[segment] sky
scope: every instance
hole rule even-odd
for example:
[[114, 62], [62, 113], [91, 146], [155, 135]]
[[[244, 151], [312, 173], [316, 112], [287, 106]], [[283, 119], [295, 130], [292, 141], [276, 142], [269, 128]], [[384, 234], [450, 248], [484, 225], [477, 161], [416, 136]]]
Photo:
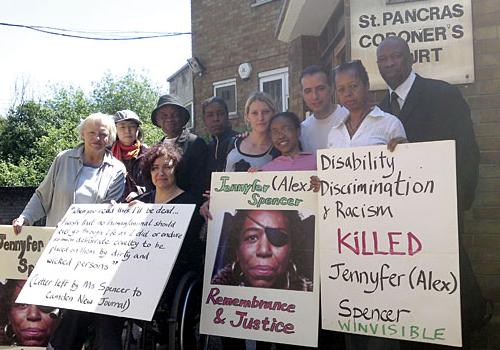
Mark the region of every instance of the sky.
[[[111, 41], [98, 41], [69, 38], [41, 33], [27, 29], [0, 26], [0, 115], [4, 115], [9, 106], [13, 103], [17, 86], [27, 85], [28, 97], [42, 98], [50, 96], [50, 86], [57, 85], [80, 87], [87, 91], [91, 88], [91, 83], [100, 80], [107, 71], [121, 77], [130, 68], [148, 77], [166, 93], [168, 87], [167, 78], [183, 66], [191, 55], [191, 35], [119, 42]], [[0, 0], [0, 22], [18, 24], [44, 26], [86, 31], [190, 32], [190, 0], [43, 0]]]

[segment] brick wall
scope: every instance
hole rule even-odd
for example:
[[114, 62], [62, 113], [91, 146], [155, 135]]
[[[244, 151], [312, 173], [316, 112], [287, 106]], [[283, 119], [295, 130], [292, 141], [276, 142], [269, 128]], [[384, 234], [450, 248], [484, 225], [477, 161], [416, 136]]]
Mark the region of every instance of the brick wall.
[[475, 349], [500, 349], [500, 215], [500, 59], [500, 0], [473, 0], [474, 54], [476, 83], [460, 87], [471, 108], [476, 136], [481, 152], [480, 177], [474, 205], [472, 210], [467, 213], [465, 239], [464, 241], [473, 261], [473, 266], [485, 295], [495, 301], [496, 305], [495, 319], [475, 338]]
[[[472, 84], [458, 86], [471, 107], [471, 114], [477, 141], [481, 152], [480, 175], [476, 198], [471, 210], [466, 213], [464, 235], [462, 239], [471, 258], [473, 267], [485, 297], [491, 299], [495, 304], [495, 313], [493, 319], [483, 330], [473, 336], [473, 350], [495, 350], [500, 349], [500, 7], [500, 0], [472, 0], [473, 12], [475, 74], [476, 81]], [[372, 102], [380, 101], [385, 92], [378, 91], [372, 94]], [[346, 1], [345, 12], [349, 17], [349, 1]], [[346, 37], [347, 45], [350, 47], [350, 38]]]
[[[205, 70], [201, 77], [194, 77], [194, 112], [197, 120], [196, 127], [197, 132], [201, 134], [206, 133], [202, 120], [201, 111], [201, 103], [204, 99], [213, 96], [213, 82], [236, 78], [238, 118], [232, 120], [234, 126], [239, 129], [243, 128], [243, 108], [248, 95], [260, 87], [257, 73], [288, 66], [288, 44], [275, 40], [275, 29], [283, 1], [278, 0], [253, 7], [249, 1], [199, 0], [193, 0], [191, 5], [192, 27], [192, 41], [193, 55], [199, 59]], [[250, 62], [253, 68], [251, 76], [248, 80], [241, 80], [238, 75], [238, 66], [245, 62]]]
[[[476, 199], [472, 209], [466, 213], [465, 233], [463, 239], [485, 296], [495, 301], [496, 309], [493, 321], [474, 338], [473, 349], [478, 350], [500, 349], [500, 159], [500, 0], [472, 0], [473, 10], [474, 48], [476, 83], [459, 86], [471, 108], [475, 132], [481, 153], [480, 176]], [[200, 119], [200, 104], [202, 100], [212, 95], [212, 82], [236, 77], [238, 92], [238, 102], [240, 117], [247, 94], [258, 88], [257, 72], [285, 66], [289, 66], [289, 79], [290, 109], [303, 116], [304, 106], [300, 93], [299, 75], [305, 66], [320, 62], [317, 38], [303, 37], [294, 40], [289, 46], [276, 40], [274, 32], [282, 1], [275, 1], [252, 9], [249, 1], [192, 0], [193, 55], [199, 58], [207, 69], [203, 76], [195, 78], [195, 114]], [[237, 66], [243, 62], [251, 62], [255, 71], [247, 82], [237, 77]], [[349, 0], [345, 2], [346, 32], [346, 47], [350, 47], [349, 28]], [[383, 97], [383, 91], [372, 94], [372, 101], [377, 102]], [[242, 117], [234, 124], [241, 126]]]
[[300, 36], [300, 37], [292, 41], [290, 46], [288, 58], [290, 63], [289, 91], [290, 99], [289, 109], [301, 117], [303, 116], [307, 108], [303, 101], [300, 77], [304, 68], [310, 65], [316, 64], [316, 65], [320, 63], [319, 59], [320, 51], [317, 37], [307, 36]]

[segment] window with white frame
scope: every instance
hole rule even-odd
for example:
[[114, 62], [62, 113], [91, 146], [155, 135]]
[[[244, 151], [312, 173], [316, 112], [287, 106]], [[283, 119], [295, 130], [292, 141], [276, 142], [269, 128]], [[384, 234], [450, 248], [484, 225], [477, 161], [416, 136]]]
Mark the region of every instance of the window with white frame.
[[289, 90], [288, 86], [288, 67], [287, 67], [259, 73], [258, 75], [259, 79], [259, 90], [265, 92], [272, 96], [276, 103], [277, 107], [279, 111], [286, 111], [288, 107]]
[[213, 85], [213, 95], [222, 98], [226, 103], [228, 107], [229, 116], [233, 117], [237, 116], [237, 106], [236, 83], [236, 79], [229, 79], [224, 81], [214, 82]]

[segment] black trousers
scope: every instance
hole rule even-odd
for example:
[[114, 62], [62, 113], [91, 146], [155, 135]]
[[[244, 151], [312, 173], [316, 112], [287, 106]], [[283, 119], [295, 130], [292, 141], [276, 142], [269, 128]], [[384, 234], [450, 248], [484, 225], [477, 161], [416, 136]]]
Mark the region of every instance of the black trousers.
[[70, 310], [66, 310], [60, 323], [50, 340], [50, 345], [56, 350], [81, 350], [82, 346], [87, 340], [89, 336], [91, 327], [95, 329], [94, 350], [122, 350], [121, 336], [123, 331], [124, 319], [117, 317], [78, 311]]

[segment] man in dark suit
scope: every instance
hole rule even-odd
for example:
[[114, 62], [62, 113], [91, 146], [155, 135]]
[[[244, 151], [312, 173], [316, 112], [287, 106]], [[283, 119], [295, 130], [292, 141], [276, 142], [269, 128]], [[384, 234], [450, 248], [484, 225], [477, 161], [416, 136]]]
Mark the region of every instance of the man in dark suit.
[[[474, 197], [478, 178], [479, 152], [474, 133], [470, 116], [470, 108], [457, 88], [443, 81], [424, 78], [414, 73], [412, 69], [413, 60], [408, 45], [402, 38], [392, 36], [385, 39], [377, 49], [377, 62], [380, 74], [390, 89], [380, 104], [380, 108], [399, 117], [404, 126], [409, 142], [418, 142], [444, 140], [455, 140], [456, 144], [457, 180], [459, 233], [463, 233], [463, 212], [471, 207]], [[483, 318], [485, 309], [485, 303], [472, 270], [469, 258], [460, 243], [460, 263], [463, 349], [469, 348], [470, 332], [480, 324]], [[419, 343], [411, 343], [401, 347], [405, 349], [430, 349], [451, 348]]]

